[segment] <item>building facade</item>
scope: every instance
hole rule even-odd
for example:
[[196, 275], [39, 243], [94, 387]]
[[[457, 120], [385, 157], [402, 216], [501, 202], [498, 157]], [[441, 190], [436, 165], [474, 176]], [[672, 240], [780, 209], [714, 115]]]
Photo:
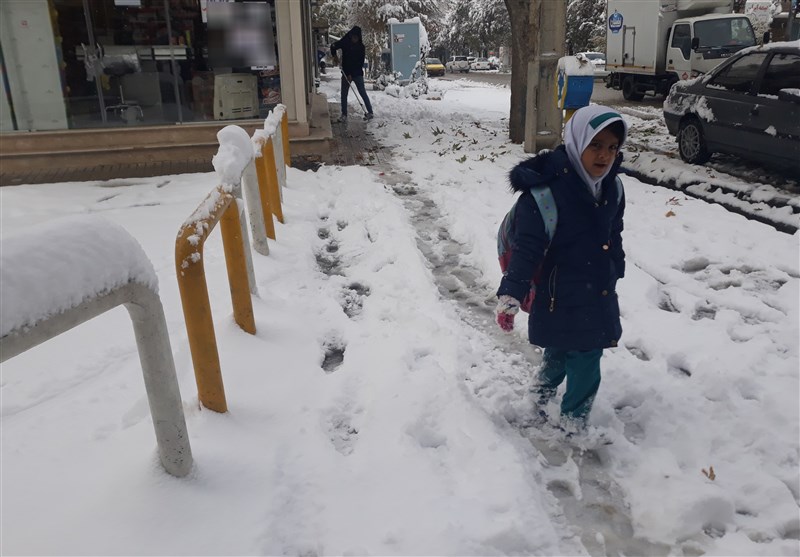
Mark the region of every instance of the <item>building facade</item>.
[[257, 126], [278, 102], [286, 105], [293, 139], [309, 136], [313, 117], [316, 48], [311, 23], [311, 0], [0, 0], [0, 139], [6, 155], [14, 151], [15, 140], [26, 142], [30, 151], [30, 136], [47, 132], [69, 140], [71, 132], [80, 132], [81, 141], [96, 135], [98, 149], [110, 132], [148, 128], [154, 131], [172, 127], [163, 136], [185, 143], [190, 136], [203, 137], [229, 123]]

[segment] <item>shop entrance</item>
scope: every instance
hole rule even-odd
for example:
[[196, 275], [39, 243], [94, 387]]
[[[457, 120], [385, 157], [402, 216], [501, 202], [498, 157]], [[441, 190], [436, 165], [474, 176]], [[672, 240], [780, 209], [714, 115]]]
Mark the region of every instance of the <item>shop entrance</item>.
[[281, 100], [276, 38], [275, 0], [220, 2], [204, 0], [26, 0], [22, 2], [0, 2], [0, 35], [7, 87], [3, 88], [2, 104], [11, 107], [3, 110], [2, 131], [27, 131], [139, 126], [261, 118]]
[[64, 59], [65, 100], [71, 128], [115, 127], [137, 125], [153, 125], [194, 120], [185, 89], [185, 82], [190, 72], [191, 52], [187, 39], [191, 42], [193, 29], [192, 19], [201, 17], [197, 1], [180, 2], [173, 15], [169, 0], [52, 0], [58, 15], [56, 31], [59, 35]]

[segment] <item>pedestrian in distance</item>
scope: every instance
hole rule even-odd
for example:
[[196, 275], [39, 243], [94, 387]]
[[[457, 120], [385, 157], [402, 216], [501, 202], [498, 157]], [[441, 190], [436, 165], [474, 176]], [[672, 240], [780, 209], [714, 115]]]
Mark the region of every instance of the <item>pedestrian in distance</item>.
[[341, 85], [341, 120], [346, 121], [348, 112], [347, 107], [347, 101], [351, 85], [353, 83], [365, 104], [365, 120], [373, 119], [373, 109], [365, 88], [363, 68], [365, 61], [365, 49], [362, 38], [362, 32], [360, 27], [354, 26], [346, 35], [331, 45], [331, 53], [335, 63], [339, 64], [338, 50], [342, 51], [340, 67], [342, 72]]
[[535, 290], [528, 323], [528, 341], [544, 349], [543, 362], [531, 388], [538, 409], [533, 421], [543, 424], [547, 421], [546, 406], [566, 377], [566, 390], [560, 405], [562, 429], [570, 433], [584, 430], [601, 380], [600, 361], [604, 349], [617, 346], [622, 332], [616, 286], [625, 273], [625, 257], [622, 240], [625, 199], [621, 181], [616, 177], [623, 157], [619, 151], [627, 136], [627, 125], [619, 114], [604, 106], [590, 105], [576, 111], [566, 125], [564, 143], [552, 151], [543, 151], [517, 165], [509, 174], [511, 190], [521, 193], [515, 207], [514, 228], [509, 235], [510, 259], [498, 290], [497, 322], [504, 331], [511, 331], [521, 303], [532, 290], [532, 278]]

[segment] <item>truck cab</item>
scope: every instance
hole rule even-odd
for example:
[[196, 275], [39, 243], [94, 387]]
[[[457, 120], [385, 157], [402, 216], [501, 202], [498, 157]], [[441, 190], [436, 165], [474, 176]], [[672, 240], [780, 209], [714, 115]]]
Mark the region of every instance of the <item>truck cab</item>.
[[608, 0], [606, 53], [607, 87], [621, 89], [626, 100], [639, 101], [647, 94], [666, 94], [674, 82], [704, 74], [739, 50], [757, 44], [750, 19], [744, 14], [733, 13], [733, 0]]
[[756, 42], [750, 19], [735, 13], [734, 15], [715, 15], [677, 20], [672, 26], [667, 45], [666, 62], [666, 71], [674, 74], [681, 80], [693, 78], [706, 73], [743, 48], [754, 46]]

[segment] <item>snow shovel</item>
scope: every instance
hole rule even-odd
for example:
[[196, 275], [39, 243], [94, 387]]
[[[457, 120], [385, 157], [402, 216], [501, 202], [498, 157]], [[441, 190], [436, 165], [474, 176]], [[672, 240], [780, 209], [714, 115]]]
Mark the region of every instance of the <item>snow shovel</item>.
[[361, 108], [365, 115], [366, 115], [366, 109], [364, 105], [361, 100], [357, 91], [353, 86], [353, 82], [352, 81], [349, 77], [345, 75], [346, 80], [348, 81], [349, 85], [355, 96]]

